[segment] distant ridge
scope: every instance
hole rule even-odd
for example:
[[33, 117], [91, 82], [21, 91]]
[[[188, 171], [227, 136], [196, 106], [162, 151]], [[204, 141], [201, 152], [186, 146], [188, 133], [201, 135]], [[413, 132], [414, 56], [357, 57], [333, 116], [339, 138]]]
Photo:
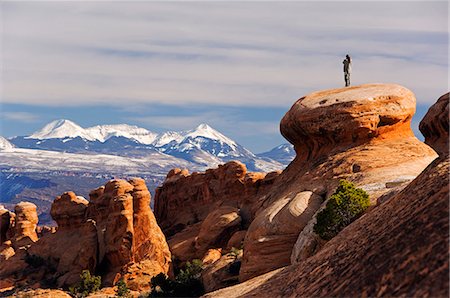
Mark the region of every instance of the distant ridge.
[[9, 141], [19, 148], [47, 150], [73, 153], [108, 154], [130, 157], [144, 157], [150, 154], [160, 153], [172, 156], [196, 165], [200, 167], [213, 167], [231, 160], [238, 160], [246, 164], [249, 170], [267, 172], [284, 168], [293, 158], [295, 154], [288, 143], [281, 145], [265, 153], [256, 155], [235, 141], [205, 123], [201, 123], [193, 129], [184, 131], [169, 131], [158, 134], [141, 127], [126, 124], [100, 125], [84, 128], [69, 119], [59, 119], [49, 123], [39, 130], [28, 136], [20, 136], [12, 138]]

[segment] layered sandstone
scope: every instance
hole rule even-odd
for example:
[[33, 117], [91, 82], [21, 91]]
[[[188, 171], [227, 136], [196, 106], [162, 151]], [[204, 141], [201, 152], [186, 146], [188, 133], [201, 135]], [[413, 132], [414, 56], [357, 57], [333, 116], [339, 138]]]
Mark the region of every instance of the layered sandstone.
[[[94, 220], [85, 220], [85, 214], [89, 202], [82, 197], [77, 196], [72, 192], [67, 192], [56, 198], [51, 207], [51, 215], [58, 225], [58, 229], [55, 233], [45, 234], [36, 245], [31, 246], [28, 252], [29, 255], [38, 256], [46, 262], [45, 266], [55, 268], [58, 277], [56, 282], [59, 287], [73, 285], [79, 280], [80, 271], [87, 269], [94, 273], [97, 262], [98, 243], [96, 226]], [[50, 272], [46, 273], [50, 276]]]
[[435, 151], [442, 155], [448, 154], [449, 150], [448, 136], [449, 132], [448, 130], [449, 126], [449, 95], [450, 93], [446, 93], [438, 99], [438, 100], [428, 111], [424, 118], [420, 123], [419, 128], [425, 138], [425, 143], [431, 145]]
[[15, 222], [14, 243], [16, 247], [22, 246], [37, 241], [38, 237], [37, 236], [36, 229], [38, 221], [37, 208], [35, 204], [28, 202], [19, 202], [15, 207]]
[[[449, 160], [448, 151], [441, 150], [443, 144], [448, 143], [448, 126], [442, 125], [440, 129], [428, 130], [431, 126], [436, 128], [449, 119], [447, 113], [437, 113], [436, 118], [426, 116], [420, 126], [424, 135], [428, 132], [427, 141], [440, 155], [413, 181], [399, 193], [374, 208], [350, 225], [329, 242], [315, 255], [298, 263], [268, 273], [249, 280], [236, 286], [210, 293], [205, 297], [360, 297], [449, 297], [449, 261], [448, 257], [449, 245], [449, 176]], [[429, 110], [433, 111], [438, 106], [443, 110], [448, 109], [448, 95], [444, 102], [440, 101]]]
[[156, 189], [155, 202], [155, 213], [157, 221], [166, 235], [172, 252], [181, 261], [186, 261], [196, 258], [201, 258], [208, 248], [226, 248], [227, 244], [233, 233], [239, 230], [245, 230], [254, 217], [256, 200], [268, 191], [280, 173], [274, 172], [268, 174], [247, 172], [245, 165], [236, 161], [231, 161], [214, 169], [210, 169], [203, 173], [193, 173], [189, 175], [188, 170], [174, 169], [169, 172], [163, 185]]
[[11, 213], [6, 209], [2, 206], [0, 206], [0, 245], [5, 242], [8, 238], [8, 231], [10, 227], [11, 221]]
[[[103, 285], [112, 285], [123, 277], [131, 289], [148, 289], [151, 277], [161, 272], [168, 274], [171, 262], [171, 255], [163, 234], [150, 208], [150, 194], [143, 179], [134, 178], [129, 181], [121, 180], [111, 180], [105, 186], [90, 192], [90, 202], [72, 192], [67, 192], [56, 198], [51, 207], [51, 215], [58, 225], [56, 232], [43, 233], [41, 239], [28, 248], [22, 249], [12, 257], [0, 264], [0, 278], [7, 280], [12, 278], [22, 280], [24, 285], [44, 281], [54, 281], [58, 287], [71, 286], [78, 282], [81, 271], [87, 269], [91, 272], [102, 276]], [[17, 207], [16, 235], [31, 237], [34, 222], [29, 210], [33, 209], [27, 204], [22, 204]]]
[[283, 136], [294, 145], [297, 155], [294, 160], [278, 178], [267, 194], [259, 198], [259, 209], [255, 218], [249, 227], [244, 244], [244, 253], [240, 278], [245, 280], [283, 266], [290, 264], [293, 247], [297, 241], [294, 261], [301, 262], [318, 251], [324, 242], [312, 230], [315, 220], [314, 215], [332, 193], [341, 179], [346, 179], [365, 189], [369, 194], [374, 205], [378, 197], [389, 192], [397, 192], [422, 171], [436, 156], [434, 151], [415, 137], [410, 127], [412, 117], [415, 110], [415, 98], [413, 93], [404, 87], [392, 84], [371, 84], [347, 88], [336, 89], [313, 93], [298, 100], [286, 114], [279, 125]]

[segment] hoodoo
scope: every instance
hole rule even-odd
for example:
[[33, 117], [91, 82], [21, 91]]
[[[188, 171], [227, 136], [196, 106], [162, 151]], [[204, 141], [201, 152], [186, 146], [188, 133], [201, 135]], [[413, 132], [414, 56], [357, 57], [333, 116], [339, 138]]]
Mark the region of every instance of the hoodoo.
[[315, 254], [324, 242], [313, 231], [317, 211], [334, 191], [340, 179], [346, 179], [367, 191], [373, 204], [381, 195], [397, 192], [422, 171], [436, 156], [434, 151], [415, 137], [410, 127], [412, 117], [415, 111], [415, 98], [413, 93], [402, 86], [391, 84], [371, 84], [316, 92], [300, 98], [284, 116], [280, 125], [281, 132], [295, 147], [297, 156], [280, 176], [267, 195], [259, 200], [260, 205], [256, 218], [250, 225], [244, 244], [244, 255], [240, 275], [242, 281], [288, 264], [292, 261], [297, 262]]
[[315, 297], [394, 296], [447, 297], [449, 293], [448, 277], [449, 271], [449, 261], [448, 257], [449, 241], [448, 231], [449, 227], [449, 180], [448, 176], [449, 168], [448, 151], [442, 150], [442, 144], [448, 144], [448, 112], [434, 112], [448, 110], [449, 98], [447, 93], [432, 107], [419, 126], [426, 137], [426, 142], [438, 152], [439, 156], [415, 179], [405, 188], [365, 214], [324, 245], [318, 253], [308, 258], [284, 268], [256, 277], [238, 285], [210, 293], [204, 297], [259, 297], [263, 296], [284, 297]]

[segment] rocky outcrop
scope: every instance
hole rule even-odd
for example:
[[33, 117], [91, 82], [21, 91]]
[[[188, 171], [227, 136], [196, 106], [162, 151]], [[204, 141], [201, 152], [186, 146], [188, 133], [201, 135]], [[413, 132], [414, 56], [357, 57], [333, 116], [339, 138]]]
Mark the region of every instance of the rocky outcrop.
[[6, 209], [2, 206], [0, 206], [0, 245], [10, 238], [8, 236], [8, 231], [10, 227], [11, 223], [11, 213]]
[[195, 240], [195, 248], [199, 256], [201, 256], [206, 252], [209, 247], [226, 247], [228, 241], [234, 233], [240, 229], [241, 222], [241, 218], [239, 214], [239, 210], [237, 208], [229, 206], [222, 206], [208, 215], [201, 225], [199, 233]]
[[23, 246], [31, 243], [37, 241], [38, 237], [37, 236], [36, 229], [38, 221], [37, 208], [35, 204], [28, 202], [19, 202], [15, 207], [15, 226], [14, 239], [13, 243], [15, 247]]
[[424, 118], [420, 123], [419, 128], [425, 138], [425, 143], [430, 145], [439, 155], [443, 155], [448, 154], [449, 150], [448, 136], [449, 120], [449, 95], [450, 93], [446, 93], [438, 99], [438, 100], [428, 111]]
[[222, 254], [222, 249], [209, 249], [205, 254], [202, 259], [202, 264], [203, 266], [207, 266], [212, 264], [221, 258]]
[[229, 253], [222, 256], [216, 261], [207, 266], [204, 269], [201, 274], [201, 279], [204, 286], [206, 292], [214, 291], [228, 286], [233, 285], [238, 283], [238, 278], [242, 255], [242, 249], [237, 253]]
[[[45, 261], [44, 267], [52, 267], [56, 272], [55, 277], [57, 276], [56, 284], [60, 287], [72, 285], [79, 281], [79, 276], [81, 271], [87, 269], [94, 273], [97, 262], [98, 244], [97, 231], [95, 221], [85, 219], [85, 214], [89, 202], [82, 197], [77, 196], [72, 192], [67, 192], [56, 198], [51, 207], [51, 213], [52, 217], [58, 224], [57, 232], [44, 235], [37, 243], [29, 248], [27, 252], [30, 256], [35, 256]], [[46, 272], [47, 277], [50, 278], [51, 272]]]
[[251, 219], [253, 211], [251, 207], [252, 201], [260, 194], [264, 193], [271, 185], [279, 173], [275, 172], [267, 175], [263, 173], [248, 173], [244, 164], [236, 161], [232, 161], [220, 166], [216, 169], [210, 169], [203, 173], [194, 173], [189, 175], [187, 170], [174, 169], [169, 172], [165, 181], [162, 186], [156, 189], [155, 200], [155, 214], [158, 221], [165, 234], [169, 237], [180, 231], [187, 226], [202, 221], [207, 217], [209, 213], [221, 206], [229, 206], [241, 209], [246, 221]]
[[[67, 192], [56, 198], [52, 205], [51, 214], [58, 225], [56, 232], [42, 233], [42, 237], [28, 248], [22, 249], [12, 257], [0, 264], [0, 279], [21, 279], [25, 285], [37, 282], [50, 282], [59, 287], [65, 287], [73, 285], [79, 281], [81, 271], [85, 269], [102, 276], [103, 285], [113, 285], [120, 278], [124, 278], [130, 288], [136, 290], [148, 289], [151, 277], [161, 272], [168, 274], [170, 268], [171, 256], [168, 246], [150, 208], [150, 194], [143, 179], [111, 180], [106, 185], [91, 192], [90, 202], [72, 192]], [[28, 211], [34, 209], [23, 203], [16, 210], [19, 221], [16, 221], [16, 235], [27, 236], [31, 235], [33, 219]]]
[[298, 100], [286, 114], [279, 125], [283, 136], [294, 145], [297, 155], [295, 159], [277, 179], [267, 194], [259, 198], [257, 215], [249, 227], [244, 244], [244, 253], [240, 277], [242, 281], [280, 267], [290, 264], [292, 251], [295, 243], [299, 243], [296, 247], [296, 255], [292, 257], [295, 261], [300, 262], [317, 252], [323, 243], [313, 232], [314, 215], [334, 191], [340, 179], [346, 179], [369, 192], [372, 204], [376, 203], [378, 197], [389, 192], [394, 193], [399, 191], [423, 170], [436, 156], [433, 150], [415, 138], [410, 126], [415, 109], [415, 97], [411, 91], [398, 85], [388, 84], [371, 84], [312, 93]]
[[245, 229], [253, 219], [256, 210], [254, 206], [257, 198], [265, 194], [280, 174], [279, 172], [263, 173], [255, 173], [247, 172], [245, 165], [236, 161], [231, 161], [214, 169], [210, 169], [203, 173], [193, 173], [189, 175], [187, 170], [175, 169], [169, 172], [163, 185], [156, 189], [155, 202], [155, 214], [158, 222], [167, 237], [172, 253], [181, 261], [186, 261], [196, 258], [201, 258], [208, 248], [226, 248], [227, 242], [231, 237], [233, 233], [240, 229]]
[[[449, 261], [448, 257], [449, 245], [449, 176], [449, 162], [448, 153], [440, 149], [443, 143], [448, 143], [448, 125], [428, 135], [428, 142], [440, 155], [413, 181], [399, 193], [372, 209], [345, 229], [326, 244], [318, 253], [303, 261], [268, 273], [249, 280], [241, 284], [211, 293], [204, 297], [355, 297], [359, 296], [370, 297], [447, 297], [449, 293]], [[427, 129], [445, 121], [449, 114], [441, 113], [436, 118], [426, 117], [419, 126], [423, 129]], [[446, 103], [439, 102], [443, 110], [448, 109], [448, 98]]]

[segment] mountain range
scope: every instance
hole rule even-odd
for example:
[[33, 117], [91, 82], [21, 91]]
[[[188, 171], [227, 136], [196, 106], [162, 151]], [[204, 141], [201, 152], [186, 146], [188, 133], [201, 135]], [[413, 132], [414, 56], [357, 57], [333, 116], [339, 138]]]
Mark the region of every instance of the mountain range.
[[143, 128], [126, 124], [110, 125], [100, 125], [84, 128], [69, 120], [63, 119], [51, 122], [29, 136], [18, 136], [9, 139], [10, 143], [17, 148], [36, 149], [71, 153], [106, 154], [128, 157], [145, 157], [151, 154], [155, 155], [161, 153], [192, 163], [198, 167], [212, 167], [230, 160], [239, 160], [246, 164], [250, 171], [269, 171], [281, 169], [289, 163], [295, 155], [292, 146], [287, 144], [280, 145], [270, 151], [259, 154], [255, 154], [206, 124], [201, 124], [192, 130], [182, 131], [169, 131], [158, 134]]
[[192, 130], [182, 131], [169, 131], [158, 134], [143, 128], [126, 124], [112, 125], [100, 125], [84, 128], [69, 120], [62, 119], [54, 121], [28, 136], [18, 136], [7, 139], [0, 136], [0, 188], [2, 195], [0, 203], [10, 208], [22, 200], [30, 201], [38, 205], [39, 218], [42, 224], [52, 223], [49, 214], [50, 204], [55, 197], [69, 190], [74, 190], [78, 194], [87, 197], [90, 190], [113, 178], [126, 178], [137, 176], [144, 178], [151, 192], [163, 181], [167, 173], [173, 168], [187, 168], [190, 172], [203, 171], [231, 160], [238, 160], [244, 163], [250, 171], [260, 171], [267, 172], [283, 169], [295, 156], [292, 145], [282, 144], [267, 152], [256, 154], [206, 124], [201, 124]]

